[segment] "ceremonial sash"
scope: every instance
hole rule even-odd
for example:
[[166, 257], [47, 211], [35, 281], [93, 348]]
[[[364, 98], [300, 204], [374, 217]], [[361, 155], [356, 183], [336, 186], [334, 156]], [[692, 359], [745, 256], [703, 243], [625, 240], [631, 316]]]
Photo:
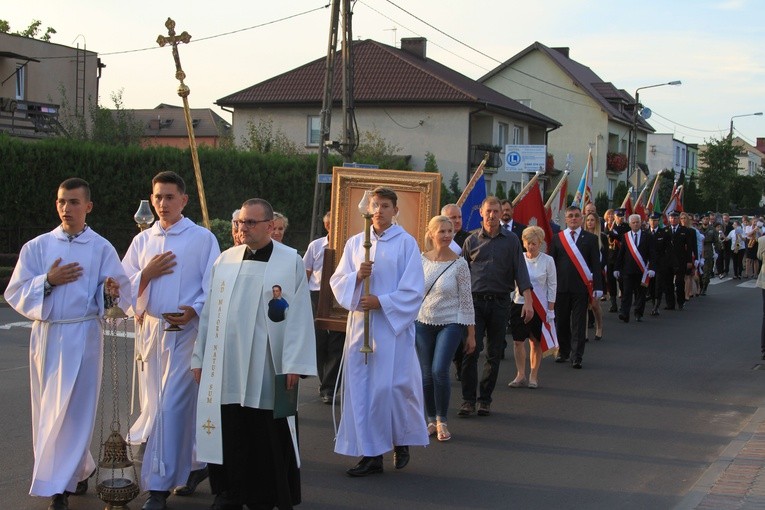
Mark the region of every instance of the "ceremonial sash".
[[[540, 343], [543, 357], [550, 355], [557, 354], [559, 346], [557, 338], [557, 333], [553, 322], [548, 323], [547, 318], [547, 310], [546, 305], [547, 301], [544, 296], [540, 295], [541, 289], [539, 290], [535, 287], [532, 292], [532, 303], [534, 311], [542, 319], [542, 337]], [[544, 299], [545, 304], [541, 303]]]
[[[641, 271], [642, 272], [641, 285], [646, 286], [649, 284], [650, 278], [648, 275], [648, 264], [643, 260], [642, 256], [638, 250], [632, 235], [625, 235], [627, 246], [633, 259]], [[631, 232], [627, 234], [633, 234]]]
[[566, 233], [570, 231], [566, 229], [560, 231], [558, 235], [562, 245], [571, 260], [579, 275], [586, 287], [591, 300], [593, 299], [593, 283], [592, 274], [587, 265], [579, 249], [570, 237]]
[[223, 464], [222, 446], [221, 399], [223, 362], [229, 305], [237, 275], [240, 268], [243, 249], [234, 250], [239, 256], [230, 257], [226, 264], [221, 258], [221, 264], [214, 268], [214, 274], [208, 302], [209, 312], [208, 326], [207, 331], [199, 331], [198, 335], [207, 335], [197, 405], [197, 422], [196, 443], [198, 460], [218, 464]]

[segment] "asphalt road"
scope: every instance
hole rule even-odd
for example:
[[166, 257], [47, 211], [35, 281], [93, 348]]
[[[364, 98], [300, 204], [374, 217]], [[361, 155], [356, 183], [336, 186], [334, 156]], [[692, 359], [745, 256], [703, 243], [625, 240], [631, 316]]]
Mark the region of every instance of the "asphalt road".
[[[659, 318], [646, 317], [646, 322], [623, 324], [607, 312], [604, 340], [588, 343], [582, 371], [544, 359], [538, 390], [507, 388], [515, 373], [513, 359], [503, 361], [490, 417], [456, 418], [460, 401], [459, 382], [453, 381], [449, 424], [453, 440], [412, 450], [412, 460], [405, 470], [395, 471], [387, 454], [384, 474], [361, 479], [348, 478], [343, 472], [356, 461], [333, 453], [332, 407], [319, 402], [316, 380], [304, 381], [301, 392], [300, 419], [303, 509], [548, 509], [662, 509], [685, 508], [693, 487], [753, 419], [761, 419], [765, 370], [759, 351], [761, 292], [750, 282], [725, 281], [710, 287], [709, 296], [693, 299], [683, 312], [663, 312]], [[25, 321], [8, 307], [0, 307], [0, 474], [0, 509], [46, 509], [48, 500], [28, 496], [32, 458], [28, 384], [28, 328], [8, 325]], [[212, 500], [206, 481], [192, 498], [170, 497], [168, 507], [174, 509], [207, 509]], [[104, 507], [91, 490], [85, 496], [69, 498], [72, 510], [92, 510]], [[143, 504], [144, 495], [130, 505], [135, 510]], [[98, 453], [97, 432], [92, 449]]]

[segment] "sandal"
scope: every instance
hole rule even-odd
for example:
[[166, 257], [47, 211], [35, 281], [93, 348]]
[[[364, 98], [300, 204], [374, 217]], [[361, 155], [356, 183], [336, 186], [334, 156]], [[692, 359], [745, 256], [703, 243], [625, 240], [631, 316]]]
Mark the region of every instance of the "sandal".
[[431, 436], [437, 433], [437, 427], [436, 423], [430, 422], [427, 425], [427, 430], [428, 436]]
[[451, 439], [451, 435], [447, 428], [447, 424], [442, 422], [443, 423], [438, 423], [437, 428], [437, 439], [442, 442], [447, 441]]
[[524, 377], [523, 379], [518, 379], [511, 381], [508, 385], [509, 387], [514, 388], [519, 388], [524, 387], [527, 385], [527, 381]]

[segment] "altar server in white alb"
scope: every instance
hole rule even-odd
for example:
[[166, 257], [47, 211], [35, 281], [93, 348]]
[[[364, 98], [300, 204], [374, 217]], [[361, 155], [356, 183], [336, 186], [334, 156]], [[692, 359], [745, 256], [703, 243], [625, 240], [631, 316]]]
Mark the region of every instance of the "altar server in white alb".
[[93, 209], [88, 182], [78, 178], [70, 178], [60, 184], [57, 194], [56, 207], [62, 223], [59, 227], [30, 241], [22, 247], [19, 259], [4, 295], [6, 300], [15, 310], [33, 321], [30, 343], [30, 376], [34, 466], [30, 495], [52, 497], [49, 510], [67, 510], [69, 494], [83, 494], [87, 489], [87, 480], [96, 467], [90, 451], [102, 374], [103, 333], [100, 319], [103, 315], [105, 293], [117, 298], [121, 287], [129, 292], [129, 284], [115, 250], [111, 244], [86, 225], [86, 215]]
[[[365, 476], [383, 471], [382, 454], [394, 449], [394, 468], [400, 469], [406, 466], [410, 458], [409, 446], [429, 444], [423, 409], [423, 393], [420, 367], [415, 348], [415, 322], [424, 296], [424, 276], [419, 249], [415, 239], [392, 221], [398, 212], [396, 192], [379, 186], [370, 193], [369, 211], [372, 215], [370, 262], [365, 262], [364, 233], [357, 234], [347, 241], [342, 257], [331, 279], [332, 290], [340, 305], [349, 310], [344, 354], [342, 415], [336, 440], [335, 452], [345, 455], [362, 457], [356, 466], [346, 472], [351, 476]], [[363, 343], [365, 310], [370, 310], [370, 343], [374, 352], [368, 355], [367, 365], [360, 350]], [[370, 277], [370, 296], [363, 296], [363, 280]]]
[[[151, 491], [142, 510], [163, 510], [171, 489], [181, 486], [192, 488], [207, 476], [207, 466], [193, 461], [195, 415], [197, 386], [189, 369], [199, 318], [207, 295], [211, 267], [220, 252], [217, 240], [212, 233], [183, 216], [182, 212], [188, 201], [184, 180], [174, 172], [164, 171], [153, 177], [151, 202], [159, 218], [158, 222], [135, 237], [122, 262], [131, 282], [131, 303], [137, 321], [142, 322], [142, 358], [148, 373], [156, 379], [148, 388], [153, 388], [148, 408], [155, 410], [144, 455], [141, 476], [141, 489]], [[181, 327], [182, 331], [164, 331], [170, 323]], [[162, 313], [177, 312], [180, 316], [163, 319]]]
[[200, 386], [196, 426], [198, 458], [209, 462], [211, 487], [216, 496], [212, 509], [240, 510], [245, 503], [249, 509], [289, 509], [301, 502], [301, 495], [296, 416], [275, 416], [276, 390], [294, 389], [300, 376], [316, 375], [316, 353], [311, 302], [303, 261], [295, 250], [271, 239], [274, 213], [269, 203], [262, 199], [249, 199], [242, 205], [236, 224], [243, 244], [229, 249], [222, 253], [213, 267], [210, 293], [202, 314], [191, 367]]

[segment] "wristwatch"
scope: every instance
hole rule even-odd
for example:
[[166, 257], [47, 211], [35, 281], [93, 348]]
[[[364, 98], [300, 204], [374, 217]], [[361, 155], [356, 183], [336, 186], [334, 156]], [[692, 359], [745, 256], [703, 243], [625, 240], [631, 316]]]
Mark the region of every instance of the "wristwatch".
[[48, 296], [52, 291], [54, 285], [50, 283], [46, 274], [46, 277], [44, 283], [44, 296]]

